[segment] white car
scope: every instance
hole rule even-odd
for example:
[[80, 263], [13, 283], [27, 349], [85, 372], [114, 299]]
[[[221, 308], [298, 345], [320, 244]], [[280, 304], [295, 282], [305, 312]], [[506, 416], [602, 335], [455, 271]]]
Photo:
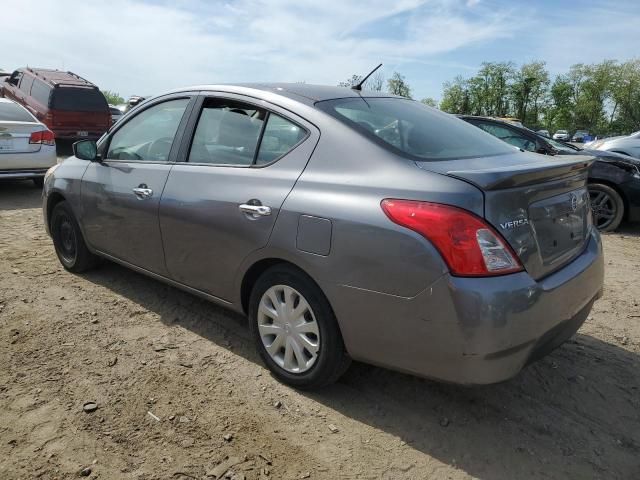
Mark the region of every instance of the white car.
[[56, 151], [54, 134], [22, 106], [6, 98], [0, 98], [0, 179], [32, 179], [36, 186], [42, 187], [45, 174], [49, 168], [57, 163]]
[[584, 148], [614, 152], [640, 159], [640, 131], [639, 131], [627, 136], [612, 137], [594, 141], [586, 144]]
[[568, 131], [566, 130], [557, 130], [553, 136], [554, 141], [555, 140], [566, 141], [570, 141], [571, 137]]

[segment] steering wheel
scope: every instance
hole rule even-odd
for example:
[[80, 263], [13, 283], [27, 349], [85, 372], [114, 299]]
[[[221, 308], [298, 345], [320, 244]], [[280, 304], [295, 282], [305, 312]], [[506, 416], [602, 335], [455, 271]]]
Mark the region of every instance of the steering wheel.
[[172, 144], [173, 141], [171, 137], [163, 137], [152, 141], [147, 150], [148, 158], [155, 160], [167, 160], [169, 155]]

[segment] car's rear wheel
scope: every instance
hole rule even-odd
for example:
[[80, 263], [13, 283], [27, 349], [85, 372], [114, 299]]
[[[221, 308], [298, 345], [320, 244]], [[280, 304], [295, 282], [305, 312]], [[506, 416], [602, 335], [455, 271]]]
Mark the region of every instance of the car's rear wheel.
[[56, 253], [64, 268], [71, 272], [78, 273], [85, 271], [95, 266], [98, 262], [98, 257], [93, 254], [88, 250], [81, 231], [73, 213], [66, 201], [62, 201], [54, 206], [51, 216], [50, 229], [53, 240]]
[[588, 187], [594, 223], [600, 231], [607, 232], [617, 229], [622, 221], [624, 214], [624, 202], [622, 198], [615, 189], [607, 185], [598, 183], [590, 183]]
[[296, 388], [307, 389], [319, 388], [334, 382], [344, 373], [350, 363], [335, 316], [326, 298], [318, 286], [302, 272], [288, 265], [276, 265], [263, 273], [258, 279], [252, 290], [249, 305], [249, 316], [252, 333], [257, 348], [265, 364], [279, 380]]

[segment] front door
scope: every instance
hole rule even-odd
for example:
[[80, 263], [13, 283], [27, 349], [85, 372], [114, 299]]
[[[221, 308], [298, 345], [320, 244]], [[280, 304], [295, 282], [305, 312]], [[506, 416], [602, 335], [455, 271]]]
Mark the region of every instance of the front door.
[[305, 167], [318, 139], [317, 129], [302, 119], [275, 106], [257, 105], [239, 96], [230, 95], [224, 98], [205, 97], [202, 106], [192, 114], [198, 120], [192, 128], [192, 141], [183, 148], [184, 161], [176, 164], [170, 173], [160, 205], [160, 222], [168, 271], [174, 280], [225, 300], [231, 300], [233, 283], [241, 262], [252, 252], [266, 245], [281, 206]]
[[190, 97], [182, 96], [162, 100], [145, 108], [122, 124], [98, 145], [104, 160], [91, 163], [84, 174], [82, 182], [82, 222], [87, 242], [95, 249], [131, 264], [162, 275], [166, 274], [158, 216], [159, 203], [173, 160], [177, 154], [177, 145], [180, 140], [181, 125], [186, 121]]

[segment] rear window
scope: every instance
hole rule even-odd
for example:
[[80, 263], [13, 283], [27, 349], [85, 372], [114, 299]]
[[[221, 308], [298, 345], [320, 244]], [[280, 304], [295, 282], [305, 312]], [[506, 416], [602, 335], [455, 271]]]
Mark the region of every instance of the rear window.
[[103, 95], [99, 90], [95, 89], [77, 88], [59, 87], [54, 90], [51, 103], [51, 109], [55, 110], [72, 111], [97, 112], [108, 112], [108, 105]]
[[26, 110], [22, 107], [12, 102], [0, 102], [0, 121], [8, 121], [31, 122], [36, 122], [35, 118]]
[[317, 107], [390, 150], [420, 161], [436, 161], [513, 153], [514, 148], [458, 118], [411, 100], [395, 98], [365, 98], [360, 97], [330, 100], [316, 103]]

